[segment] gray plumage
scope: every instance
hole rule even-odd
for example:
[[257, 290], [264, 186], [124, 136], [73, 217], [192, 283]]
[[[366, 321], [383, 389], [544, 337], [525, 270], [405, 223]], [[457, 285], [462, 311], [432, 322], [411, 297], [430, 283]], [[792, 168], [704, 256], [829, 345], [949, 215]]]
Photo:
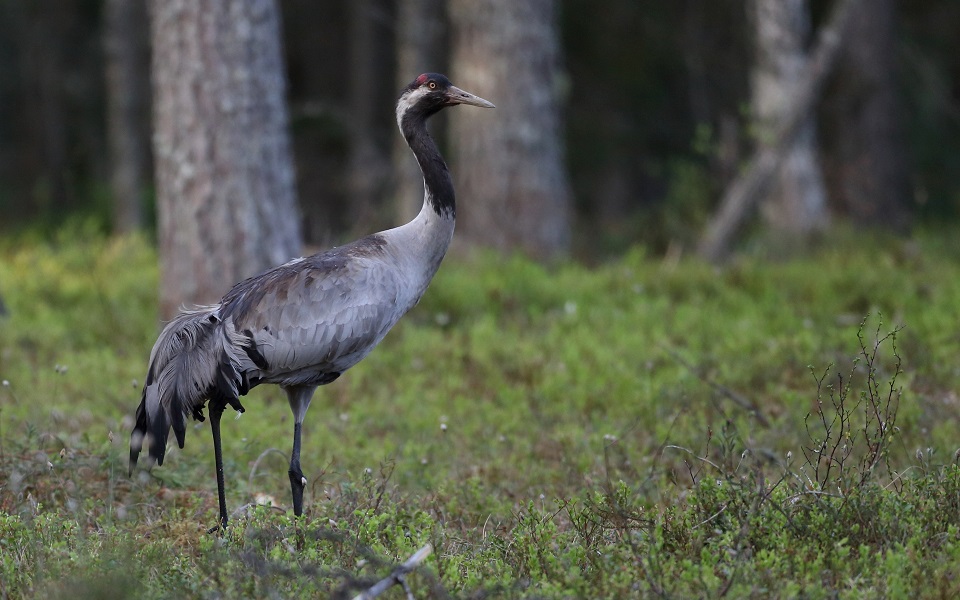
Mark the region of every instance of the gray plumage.
[[455, 216], [455, 200], [449, 172], [424, 125], [427, 118], [444, 107], [459, 104], [493, 107], [489, 102], [455, 88], [443, 75], [422, 74], [403, 91], [397, 107], [398, 125], [422, 168], [425, 184], [424, 205], [418, 216], [406, 224], [306, 258], [296, 259], [237, 284], [218, 304], [183, 311], [163, 329], [150, 355], [149, 367], [131, 438], [130, 463], [132, 471], [145, 444], [154, 462], [163, 464], [169, 429], [173, 429], [179, 446], [183, 448], [187, 417], [203, 420], [204, 405], [209, 409], [216, 453], [221, 527], [227, 524], [219, 427], [220, 416], [227, 406], [244, 411], [238, 399], [259, 383], [279, 384], [286, 392], [295, 417], [293, 449], [289, 473], [295, 514], [302, 514], [302, 496], [306, 481], [299, 465], [301, 423], [316, 387], [331, 382], [370, 353], [399, 319], [418, 302], [437, 270], [453, 236]]

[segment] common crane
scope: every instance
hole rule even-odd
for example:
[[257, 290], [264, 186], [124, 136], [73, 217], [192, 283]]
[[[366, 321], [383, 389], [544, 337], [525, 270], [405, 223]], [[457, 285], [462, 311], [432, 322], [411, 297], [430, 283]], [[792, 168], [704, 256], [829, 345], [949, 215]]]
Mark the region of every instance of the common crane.
[[154, 463], [162, 466], [170, 427], [183, 449], [187, 416], [202, 421], [204, 404], [208, 404], [215, 454], [219, 509], [219, 528], [228, 524], [220, 430], [221, 417], [227, 405], [243, 413], [239, 398], [261, 383], [277, 384], [286, 392], [294, 418], [294, 437], [289, 469], [294, 514], [302, 516], [305, 481], [300, 464], [302, 422], [317, 387], [331, 382], [368, 355], [400, 318], [420, 300], [451, 243], [455, 220], [455, 195], [450, 173], [425, 125], [428, 118], [446, 107], [461, 104], [491, 108], [494, 104], [456, 87], [443, 75], [425, 72], [404, 88], [395, 107], [398, 126], [421, 168], [425, 189], [423, 207], [416, 217], [408, 223], [305, 258], [297, 258], [237, 284], [216, 304], [183, 311], [165, 326], [154, 345], [130, 443], [130, 470], [132, 474], [145, 443]]

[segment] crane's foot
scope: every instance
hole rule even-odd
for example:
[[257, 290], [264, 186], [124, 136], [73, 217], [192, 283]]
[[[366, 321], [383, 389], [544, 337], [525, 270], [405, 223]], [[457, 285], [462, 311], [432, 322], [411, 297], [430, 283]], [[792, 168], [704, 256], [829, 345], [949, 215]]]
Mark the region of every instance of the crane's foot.
[[289, 470], [288, 473], [291, 485], [294, 514], [301, 517], [303, 510], [303, 496], [307, 481], [303, 475], [299, 468]]
[[218, 533], [222, 534], [225, 533], [228, 523], [227, 517], [224, 515], [222, 515], [220, 520], [217, 525], [207, 530], [208, 534]]

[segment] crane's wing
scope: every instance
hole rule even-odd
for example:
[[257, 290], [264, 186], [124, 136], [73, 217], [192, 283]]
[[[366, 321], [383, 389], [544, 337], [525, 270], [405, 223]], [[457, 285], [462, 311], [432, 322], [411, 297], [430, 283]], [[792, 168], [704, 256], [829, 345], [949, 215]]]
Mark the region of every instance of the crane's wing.
[[289, 385], [309, 383], [324, 383], [354, 365], [371, 351], [410, 306], [404, 296], [403, 276], [371, 238], [364, 238], [365, 244], [356, 243], [284, 265], [237, 285], [224, 299], [221, 314], [225, 322], [231, 317], [237, 332], [250, 338], [253, 343], [248, 353], [259, 370], [259, 380]]

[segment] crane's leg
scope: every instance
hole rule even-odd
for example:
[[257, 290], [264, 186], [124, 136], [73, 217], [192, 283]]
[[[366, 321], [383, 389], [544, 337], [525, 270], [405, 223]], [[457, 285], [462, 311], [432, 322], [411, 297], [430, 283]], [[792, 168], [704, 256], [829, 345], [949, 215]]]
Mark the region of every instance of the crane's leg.
[[220, 518], [218, 525], [210, 530], [209, 533], [213, 533], [219, 529], [225, 529], [228, 523], [228, 519], [225, 496], [225, 490], [223, 462], [220, 429], [220, 422], [224, 407], [215, 404], [211, 402], [209, 408], [211, 426], [214, 444]]
[[294, 437], [290, 465], [288, 473], [291, 485], [294, 512], [295, 516], [301, 516], [303, 511], [303, 495], [307, 481], [302, 472], [300, 462], [302, 422], [315, 390], [315, 386], [298, 386], [285, 389], [295, 419], [294, 426]]

